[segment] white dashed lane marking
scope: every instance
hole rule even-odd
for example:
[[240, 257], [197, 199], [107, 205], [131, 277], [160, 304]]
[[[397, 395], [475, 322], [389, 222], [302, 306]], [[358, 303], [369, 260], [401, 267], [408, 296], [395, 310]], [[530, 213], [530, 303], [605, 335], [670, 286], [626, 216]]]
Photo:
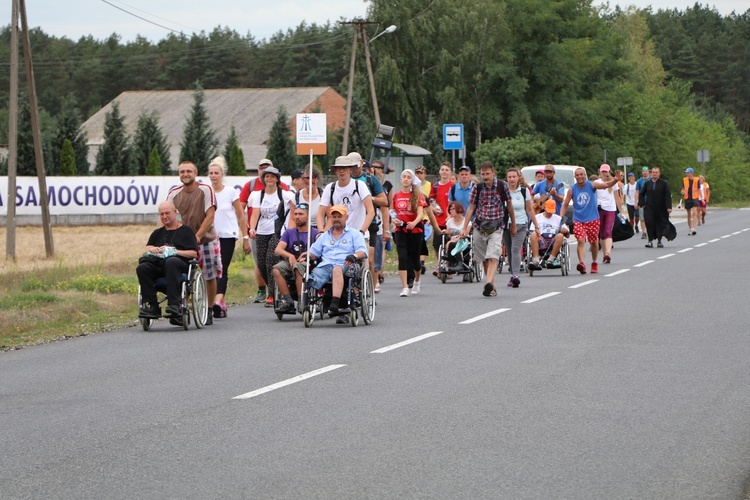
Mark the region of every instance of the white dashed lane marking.
[[339, 364], [335, 365], [332, 365], [322, 368], [273, 384], [267, 386], [232, 398], [238, 400], [249, 399], [272, 391], [281, 388], [300, 382], [305, 380], [346, 366], [345, 364]]
[[596, 279], [593, 279], [567, 287], [571, 289], [576, 289], [585, 286], [595, 283], [600, 280]]
[[532, 303], [552, 297], [560, 294], [562, 292], [551, 292], [546, 294], [529, 299], [525, 301], [522, 301], [522, 303], [527, 304]]
[[634, 267], [642, 267], [644, 266], [652, 263], [656, 261], [654, 260], [648, 260], [643, 262], [642, 262], [633, 266]]
[[380, 354], [402, 347], [431, 337], [443, 333], [442, 331], [436, 331], [434, 332], [430, 332], [392, 345], [381, 348], [371, 352], [371, 354]]
[[677, 254], [671, 253], [672, 254], [667, 254], [656, 258], [661, 260], [666, 259], [674, 256]]
[[694, 250], [693, 249], [693, 247], [689, 247], [678, 251], [678, 253], [683, 253]]
[[621, 269], [612, 273], [605, 275], [605, 277], [613, 277], [627, 272], [631, 270], [628, 268], [624, 268], [626, 269]]
[[507, 311], [512, 310], [509, 308], [504, 308], [496, 310], [465, 320], [458, 324], [470, 324], [487, 318]]

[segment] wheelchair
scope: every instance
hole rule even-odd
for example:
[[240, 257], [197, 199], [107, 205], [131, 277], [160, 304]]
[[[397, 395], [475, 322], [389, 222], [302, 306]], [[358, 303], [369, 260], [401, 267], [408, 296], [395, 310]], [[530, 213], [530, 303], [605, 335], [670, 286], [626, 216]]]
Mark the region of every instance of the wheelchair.
[[[560, 249], [558, 253], [557, 258], [560, 264], [560, 269], [562, 276], [567, 276], [569, 273], [571, 265], [569, 244], [568, 242], [568, 238], [563, 235], [563, 241]], [[550, 260], [553, 243], [550, 239], [545, 248], [540, 248], [540, 265], [542, 268], [553, 269], [552, 267], [548, 267], [548, 260]], [[535, 271], [531, 265], [533, 260], [532, 251], [530, 245], [530, 239], [527, 235], [525, 246], [526, 250], [526, 257], [525, 262], [529, 276], [533, 276]]]
[[[180, 305], [181, 315], [170, 317], [170, 323], [181, 326], [188, 331], [192, 316], [196, 329], [201, 329], [205, 325], [209, 312], [207, 291], [205, 279], [198, 264], [198, 259], [191, 259], [188, 264], [188, 272], [181, 275], [181, 294]], [[166, 280], [163, 276], [156, 281], [157, 300], [160, 305], [166, 301]], [[150, 331], [156, 319], [150, 318], [138, 318], [144, 331]], [[139, 285], [138, 292], [138, 307], [140, 311], [142, 303], [141, 289]]]
[[[449, 275], [456, 274], [468, 277], [467, 281], [481, 282], [484, 277], [484, 269], [483, 264], [475, 259], [473, 252], [473, 231], [465, 239], [468, 244], [461, 252], [459, 256], [452, 256], [447, 250], [447, 244], [446, 235], [442, 235], [442, 241], [438, 251], [438, 277], [442, 283], [446, 283]], [[451, 265], [451, 260], [455, 261], [458, 260], [457, 264]]]
[[[344, 289], [340, 301], [340, 309], [349, 308], [349, 322], [352, 327], [358, 326], [360, 313], [365, 325], [373, 322], [375, 315], [374, 280], [364, 259], [356, 261], [354, 265], [344, 271]], [[298, 307], [302, 311], [304, 327], [312, 327], [317, 315], [322, 320], [327, 312], [331, 302], [332, 294], [332, 283], [328, 282], [324, 287], [319, 290], [312, 288], [305, 276], [301, 295], [302, 304]], [[310, 270], [314, 269], [311, 265]]]

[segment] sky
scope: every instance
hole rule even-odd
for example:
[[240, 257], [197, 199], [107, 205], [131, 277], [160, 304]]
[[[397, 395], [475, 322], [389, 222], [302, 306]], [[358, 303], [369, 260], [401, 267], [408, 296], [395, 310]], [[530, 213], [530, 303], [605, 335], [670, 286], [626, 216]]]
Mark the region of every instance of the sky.
[[[296, 27], [303, 21], [320, 24], [366, 17], [368, 3], [364, 0], [209, 0], [49, 0], [26, 0], [29, 26], [40, 27], [47, 34], [77, 40], [82, 36], [90, 35], [97, 39], [104, 39], [116, 31], [124, 42], [131, 41], [139, 34], [155, 42], [165, 37], [173, 30], [187, 34], [203, 31], [209, 32], [218, 26], [228, 27], [243, 35], [252, 34], [256, 40], [261, 40], [281, 31]], [[622, 7], [633, 5], [639, 8], [652, 6], [654, 10], [676, 8], [682, 10], [695, 4], [695, 0], [611, 0], [610, 5], [618, 4]], [[748, 8], [748, 0], [722, 0], [718, 2], [703, 0], [700, 4], [715, 6], [722, 15], [745, 12]], [[9, 23], [12, 4], [10, 0], [0, 0], [3, 23]], [[138, 19], [124, 10], [148, 20]]]

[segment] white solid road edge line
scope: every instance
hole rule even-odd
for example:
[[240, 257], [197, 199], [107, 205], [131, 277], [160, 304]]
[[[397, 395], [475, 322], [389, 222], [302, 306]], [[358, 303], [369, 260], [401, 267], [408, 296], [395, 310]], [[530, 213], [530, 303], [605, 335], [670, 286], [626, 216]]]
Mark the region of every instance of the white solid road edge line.
[[380, 354], [402, 347], [425, 339], [439, 334], [444, 333], [441, 331], [437, 331], [433, 332], [430, 332], [395, 344], [381, 348], [371, 352], [371, 354]]
[[574, 285], [570, 286], [567, 288], [574, 289], [578, 288], [595, 283], [599, 281], [598, 279], [593, 279]]
[[527, 304], [536, 302], [559, 294], [562, 292], [551, 292], [546, 294], [529, 299], [525, 301], [522, 301], [522, 303]]
[[345, 367], [345, 364], [340, 364], [336, 365], [331, 365], [276, 383], [232, 398], [236, 400], [249, 399], [266, 393], [301, 381], [314, 377], [339, 368]]
[[458, 323], [461, 324], [470, 324], [487, 318], [507, 311], [511, 310], [511, 308], [500, 308], [502, 309], [495, 310], [466, 320]]

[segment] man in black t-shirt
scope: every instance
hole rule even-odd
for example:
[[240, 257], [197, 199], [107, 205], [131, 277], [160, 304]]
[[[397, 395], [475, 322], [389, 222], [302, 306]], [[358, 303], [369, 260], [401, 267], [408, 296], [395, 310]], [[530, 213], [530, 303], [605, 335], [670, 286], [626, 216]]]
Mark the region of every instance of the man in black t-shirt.
[[159, 216], [163, 226], [153, 231], [146, 246], [144, 255], [136, 270], [141, 290], [142, 301], [138, 317], [147, 318], [160, 318], [161, 314], [156, 294], [155, 283], [161, 277], [166, 277], [167, 303], [166, 312], [168, 316], [181, 316], [181, 310], [180, 306], [181, 294], [180, 276], [188, 271], [188, 261], [198, 257], [198, 246], [196, 236], [192, 229], [177, 220], [177, 211], [172, 201], [164, 201], [159, 206]]

